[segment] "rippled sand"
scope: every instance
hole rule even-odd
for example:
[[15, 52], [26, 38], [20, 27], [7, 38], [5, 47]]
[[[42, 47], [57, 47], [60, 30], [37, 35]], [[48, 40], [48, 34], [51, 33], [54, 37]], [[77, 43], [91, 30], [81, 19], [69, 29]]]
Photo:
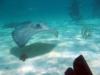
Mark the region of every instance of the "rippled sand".
[[[100, 73], [100, 63], [99, 65], [100, 59], [100, 25], [96, 24], [95, 23], [95, 19], [94, 21], [88, 21], [89, 24], [91, 24], [92, 30], [92, 36], [86, 39], [83, 39], [81, 35], [81, 30], [82, 26], [80, 25], [69, 25], [67, 21], [62, 21], [56, 22], [58, 21], [52, 21], [50, 20], [46, 23], [52, 27], [53, 27], [58, 30], [59, 34], [59, 35], [58, 39], [51, 35], [45, 35], [45, 33], [43, 37], [43, 34], [38, 34], [31, 39], [28, 44], [28, 45], [32, 44], [32, 45], [19, 50], [16, 50], [19, 49], [15, 43], [12, 39], [11, 33], [13, 29], [2, 28], [2, 25], [0, 28], [0, 75], [37, 75], [63, 75], [65, 70], [70, 66], [72, 66], [72, 65], [74, 58], [75, 58], [81, 54], [83, 54], [92, 71], [94, 75], [99, 75]], [[19, 59], [21, 52], [22, 54], [25, 48], [25, 53], [29, 55], [30, 54], [31, 56], [23, 62], [23, 61]], [[44, 42], [50, 49], [49, 51], [46, 47], [45, 49]], [[48, 44], [53, 44], [51, 43], [57, 44], [51, 48], [51, 45]], [[40, 45], [41, 46], [39, 50], [39, 48], [35, 48], [36, 46], [39, 47], [38, 45]], [[47, 52], [45, 51], [48, 50]], [[92, 24], [90, 23], [92, 22]], [[16, 49], [14, 49], [15, 47]], [[37, 43], [38, 41], [38, 44]], [[32, 48], [29, 48], [30, 47]], [[23, 51], [20, 51], [21, 50]]]

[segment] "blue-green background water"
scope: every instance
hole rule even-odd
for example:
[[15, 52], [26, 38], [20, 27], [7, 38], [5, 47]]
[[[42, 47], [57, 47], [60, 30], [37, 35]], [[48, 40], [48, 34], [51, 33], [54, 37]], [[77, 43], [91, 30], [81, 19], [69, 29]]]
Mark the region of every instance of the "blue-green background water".
[[[64, 71], [69, 67], [72, 66], [73, 61], [78, 55], [83, 54], [87, 61], [94, 75], [100, 75], [100, 63], [99, 65], [100, 59], [100, 10], [100, 1], [98, 0], [0, 0], [0, 75], [64, 75]], [[45, 24], [59, 32], [59, 36], [57, 38], [51, 35], [46, 35], [49, 33], [43, 34], [38, 34], [34, 36], [33, 37], [28, 43], [29, 45], [21, 49], [18, 48], [16, 44], [13, 40], [11, 35], [14, 28], [10, 27], [9, 23], [12, 23], [23, 22], [26, 21], [32, 21], [34, 25], [36, 23], [41, 23]], [[25, 52], [29, 57], [26, 61], [23, 62], [23, 61], [19, 59], [21, 53]], [[90, 36], [87, 36], [89, 32]]]

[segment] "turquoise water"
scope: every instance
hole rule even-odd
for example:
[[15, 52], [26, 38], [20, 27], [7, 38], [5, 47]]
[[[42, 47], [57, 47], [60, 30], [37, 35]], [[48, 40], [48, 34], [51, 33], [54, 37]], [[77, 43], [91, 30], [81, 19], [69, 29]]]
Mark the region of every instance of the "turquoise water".
[[[83, 54], [92, 71], [94, 75], [99, 75], [100, 73], [100, 63], [99, 65], [100, 59], [100, 24], [100, 15], [97, 13], [100, 12], [100, 8], [97, 8], [100, 6], [98, 2], [100, 0], [89, 0], [91, 1], [86, 0], [82, 1], [83, 0], [8, 0], [0, 0], [0, 75], [64, 75], [65, 70], [72, 65], [74, 59], [81, 54]], [[33, 24], [40, 23], [42, 23], [46, 25], [50, 28], [52, 28], [59, 32], [58, 38], [49, 33], [39, 33], [33, 36], [29, 41], [25, 47], [21, 48], [19, 48], [12, 38], [12, 33], [15, 28], [18, 25], [7, 25], [10, 23], [15, 23], [23, 22], [27, 21], [32, 21]], [[20, 57], [24, 52], [28, 57], [25, 61], [20, 60]], [[96, 8], [98, 9], [96, 11], [95, 7]]]

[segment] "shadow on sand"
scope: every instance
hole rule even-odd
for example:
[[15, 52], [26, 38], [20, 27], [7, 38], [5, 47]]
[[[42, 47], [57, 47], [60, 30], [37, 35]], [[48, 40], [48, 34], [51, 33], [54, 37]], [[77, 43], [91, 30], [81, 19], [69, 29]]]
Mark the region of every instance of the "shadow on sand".
[[42, 43], [38, 43], [40, 42], [36, 43], [26, 46], [22, 48], [16, 47], [12, 48], [10, 52], [12, 52], [10, 53], [22, 60], [25, 61], [26, 58], [30, 58], [42, 55], [47, 53], [51, 51], [52, 51], [52, 49], [58, 44], [54, 44]]

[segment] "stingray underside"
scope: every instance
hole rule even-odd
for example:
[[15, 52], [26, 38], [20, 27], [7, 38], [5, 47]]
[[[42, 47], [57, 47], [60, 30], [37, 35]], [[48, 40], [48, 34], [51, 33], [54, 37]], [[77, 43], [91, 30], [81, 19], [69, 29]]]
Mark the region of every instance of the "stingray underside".
[[33, 28], [27, 25], [28, 26], [22, 26], [15, 29], [12, 33], [13, 40], [14, 40], [19, 47], [21, 47], [25, 46], [25, 45], [32, 36], [33, 35], [37, 32], [34, 30], [33, 29]]
[[22, 26], [15, 28], [15, 29], [12, 33], [13, 40], [14, 40], [19, 47], [24, 47], [26, 44], [31, 38], [31, 37], [37, 33], [47, 31], [52, 33], [56, 36], [59, 34], [57, 32], [52, 30], [47, 27], [48, 28], [41, 28], [39, 29], [33, 26], [33, 24], [29, 24], [27, 25]]

